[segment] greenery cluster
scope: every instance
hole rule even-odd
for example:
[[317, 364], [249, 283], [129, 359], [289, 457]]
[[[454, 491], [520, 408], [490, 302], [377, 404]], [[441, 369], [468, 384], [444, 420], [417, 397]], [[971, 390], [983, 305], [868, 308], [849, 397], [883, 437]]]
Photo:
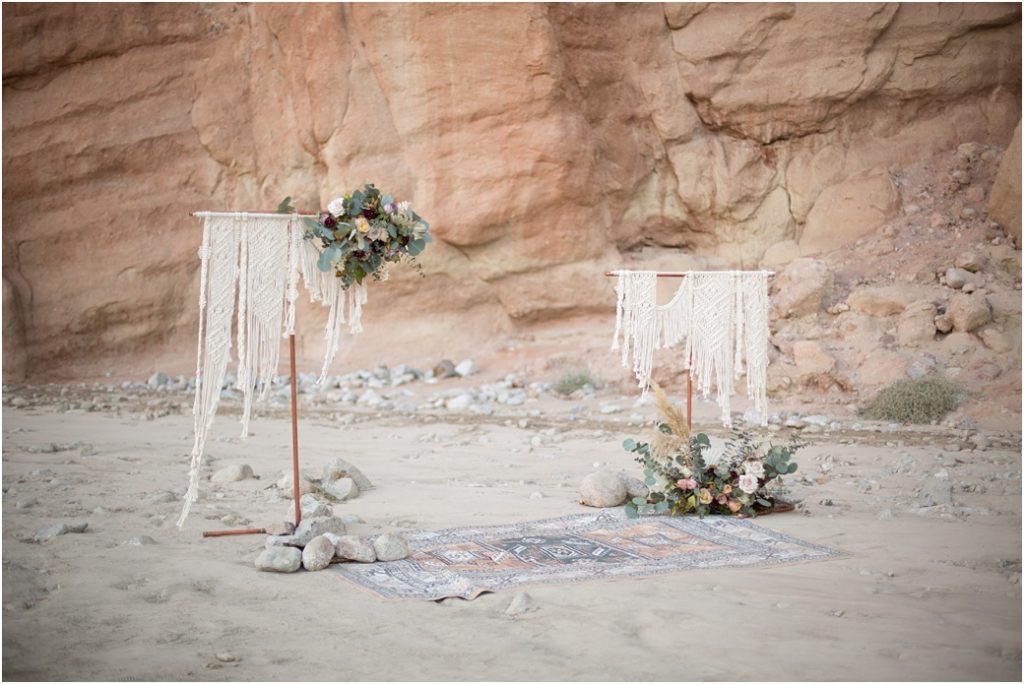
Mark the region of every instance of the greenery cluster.
[[557, 379], [553, 386], [554, 391], [561, 395], [566, 396], [570, 395], [574, 392], [588, 385], [597, 388], [598, 382], [587, 369], [573, 369], [565, 372]]
[[938, 373], [931, 373], [916, 379], [901, 379], [883, 388], [862, 412], [863, 416], [870, 419], [904, 423], [930, 423], [941, 419], [958, 406], [962, 393], [957, 385]]
[[[384, 195], [371, 183], [361, 189], [333, 200], [317, 219], [303, 218], [307, 228], [306, 238], [318, 241], [321, 248], [318, 267], [322, 271], [334, 271], [344, 288], [361, 283], [369, 275], [379, 280], [389, 264], [406, 260], [413, 261], [431, 240], [428, 223], [411, 209], [408, 202], [398, 202], [390, 195]], [[278, 207], [278, 211], [291, 212], [290, 198], [286, 198]]]

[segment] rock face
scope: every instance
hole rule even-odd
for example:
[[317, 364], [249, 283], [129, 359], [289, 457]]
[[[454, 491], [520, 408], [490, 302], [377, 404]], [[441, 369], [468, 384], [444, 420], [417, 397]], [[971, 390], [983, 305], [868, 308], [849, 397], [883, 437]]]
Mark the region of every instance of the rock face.
[[[970, 141], [1006, 145], [1020, 116], [1020, 6], [1013, 4], [771, 4], [636, 4], [374, 5], [137, 5], [9, 4], [4, 6], [4, 378], [69, 379], [104, 373], [186, 372], [194, 366], [199, 230], [188, 210], [272, 208], [287, 194], [304, 210], [318, 207], [366, 179], [411, 202], [431, 223], [437, 240], [421, 259], [427, 278], [396, 268], [388, 284], [373, 287], [363, 335], [348, 361], [406, 362], [411, 348], [434, 360], [444, 354], [468, 357], [481, 341], [541, 318], [611, 308], [611, 284], [588, 276], [609, 266], [641, 262], [629, 251], [644, 244], [655, 258], [678, 258], [679, 250], [749, 268], [777, 243], [770, 260], [821, 251], [861, 235], [899, 207], [887, 170]], [[317, 331], [327, 314], [302, 300], [300, 361], [312, 367], [323, 351]], [[998, 191], [993, 206], [1014, 206]], [[457, 314], [460, 336], [447, 335]], [[423, 345], [436, 337], [446, 349]]]
[[1021, 248], [1021, 142], [1020, 123], [1018, 122], [1013, 134], [1013, 138], [1005, 153], [991, 191], [989, 203], [989, 212], [991, 217], [1002, 225], [1008, 234], [1015, 239], [1017, 247]]

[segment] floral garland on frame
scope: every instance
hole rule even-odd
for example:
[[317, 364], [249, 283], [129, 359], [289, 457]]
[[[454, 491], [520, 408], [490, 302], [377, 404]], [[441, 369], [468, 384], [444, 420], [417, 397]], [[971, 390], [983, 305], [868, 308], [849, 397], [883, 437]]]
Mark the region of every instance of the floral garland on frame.
[[[362, 188], [331, 201], [317, 219], [303, 217], [306, 228], [306, 239], [318, 241], [321, 250], [317, 265], [320, 271], [333, 271], [344, 289], [361, 284], [368, 275], [378, 280], [386, 279], [389, 265], [405, 260], [420, 268], [415, 259], [432, 239], [429, 233], [429, 224], [412, 209], [408, 201], [397, 201], [393, 196], [384, 194], [372, 184], [365, 184]], [[289, 197], [278, 206], [278, 211], [292, 212]]]

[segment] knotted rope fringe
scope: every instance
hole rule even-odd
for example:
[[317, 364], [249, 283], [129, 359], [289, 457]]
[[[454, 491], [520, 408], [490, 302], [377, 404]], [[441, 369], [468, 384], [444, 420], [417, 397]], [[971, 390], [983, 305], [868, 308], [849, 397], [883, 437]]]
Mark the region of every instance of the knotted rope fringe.
[[746, 361], [747, 393], [760, 413], [761, 425], [767, 425], [766, 371], [768, 360], [768, 316], [767, 271], [689, 271], [670, 301], [664, 305], [656, 305], [657, 273], [652, 271], [618, 271], [616, 325], [612, 349], [621, 349], [623, 368], [631, 366], [643, 395], [649, 387], [655, 349], [683, 344], [685, 367], [690, 370], [702, 395], [707, 398], [713, 385], [717, 386], [717, 399], [723, 424], [731, 426], [731, 395], [733, 391], [733, 379], [743, 373]]
[[[350, 333], [362, 332], [361, 313], [367, 298], [366, 284], [343, 290], [333, 272], [322, 273], [316, 266], [320, 251], [304, 237], [304, 230], [293, 215], [251, 215], [239, 213], [205, 217], [200, 252], [199, 326], [196, 374], [196, 395], [193, 409], [195, 435], [190, 464], [189, 484], [177, 525], [180, 530], [198, 496], [199, 479], [205, 444], [215, 416], [231, 355], [231, 329], [237, 303], [236, 339], [239, 352], [236, 387], [243, 393], [242, 437], [246, 438], [254, 399], [267, 399], [280, 362], [280, 338], [294, 333], [299, 277], [305, 281], [311, 300], [329, 307], [326, 329], [327, 350], [319, 381], [323, 380], [339, 348], [347, 303]], [[283, 231], [280, 221], [289, 221]]]

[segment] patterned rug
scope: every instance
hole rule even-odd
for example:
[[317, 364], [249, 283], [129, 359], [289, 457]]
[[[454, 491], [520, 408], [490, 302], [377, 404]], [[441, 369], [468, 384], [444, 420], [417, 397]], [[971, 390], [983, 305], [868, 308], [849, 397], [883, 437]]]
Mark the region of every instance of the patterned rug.
[[347, 579], [386, 598], [412, 598], [436, 600], [452, 597], [472, 599], [481, 594], [536, 583], [578, 582], [593, 579], [645, 576], [696, 569], [767, 566], [840, 557], [846, 554], [756, 525], [750, 521], [723, 516], [627, 518], [620, 509], [522, 523], [413, 533], [407, 535], [412, 553], [406, 560], [372, 564], [344, 563], [333, 566]]

